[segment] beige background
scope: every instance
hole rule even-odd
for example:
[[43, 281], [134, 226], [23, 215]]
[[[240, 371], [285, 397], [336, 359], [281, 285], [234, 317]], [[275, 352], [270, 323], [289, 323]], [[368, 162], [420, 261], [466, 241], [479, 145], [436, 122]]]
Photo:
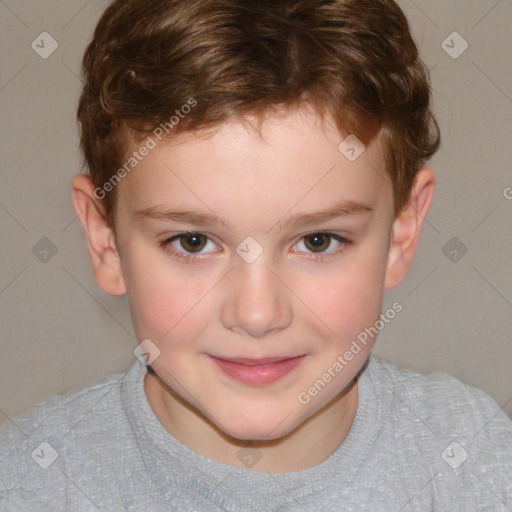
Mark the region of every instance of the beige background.
[[[4, 423], [50, 394], [65, 393], [131, 367], [136, 343], [130, 321], [126, 298], [109, 297], [99, 290], [93, 281], [80, 229], [70, 205], [69, 179], [81, 170], [75, 114], [80, 87], [80, 59], [106, 2], [98, 0], [38, 0], [0, 0], [0, 112], [1, 134], [0, 209], [0, 346], [0, 423]], [[469, 384], [485, 389], [512, 417], [512, 199], [505, 198], [507, 187], [512, 187], [512, 35], [512, 2], [505, 0], [401, 0], [401, 5], [409, 18], [426, 63], [432, 71], [436, 110], [443, 132], [443, 147], [431, 163], [438, 176], [437, 193], [412, 267], [402, 286], [385, 296], [384, 310], [396, 300], [405, 308], [381, 333], [374, 353], [394, 361], [400, 366], [427, 372], [447, 371]], [[45, 60], [30, 45], [46, 31], [58, 42], [58, 49]], [[470, 46], [457, 60], [444, 51], [461, 52], [463, 40], [451, 33], [458, 32]], [[454, 236], [458, 245], [442, 250]], [[45, 51], [51, 48], [46, 38]], [[464, 246], [468, 253], [461, 257]]]

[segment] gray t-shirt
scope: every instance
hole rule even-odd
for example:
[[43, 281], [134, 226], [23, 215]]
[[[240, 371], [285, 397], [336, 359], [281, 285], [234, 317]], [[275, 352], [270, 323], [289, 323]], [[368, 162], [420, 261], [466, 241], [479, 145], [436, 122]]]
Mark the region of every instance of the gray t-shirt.
[[[142, 385], [147, 368], [137, 361], [127, 373], [116, 375], [65, 397], [51, 397], [31, 413], [9, 422], [0, 429], [0, 510], [12, 512], [89, 511], [185, 512], [344, 511], [398, 512], [417, 511], [512, 511], [512, 422], [489, 396], [447, 375], [424, 376], [413, 372], [398, 371], [392, 363], [371, 356], [368, 365], [359, 378], [359, 402], [354, 422], [346, 439], [330, 457], [312, 468], [290, 473], [267, 473], [225, 465], [199, 455], [176, 440], [165, 430], [152, 411]], [[245, 455], [248, 464], [257, 464], [257, 453], [252, 458]]]

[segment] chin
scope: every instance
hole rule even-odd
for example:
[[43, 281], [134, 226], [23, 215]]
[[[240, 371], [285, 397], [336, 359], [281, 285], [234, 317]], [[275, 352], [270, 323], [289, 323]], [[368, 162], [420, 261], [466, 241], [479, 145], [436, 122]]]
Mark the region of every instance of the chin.
[[215, 421], [216, 426], [227, 435], [235, 439], [245, 441], [269, 441], [276, 440], [283, 437], [292, 431], [300, 422], [291, 414], [286, 415], [279, 411], [278, 413], [258, 414], [242, 416], [238, 413], [236, 417], [229, 417], [221, 422]]

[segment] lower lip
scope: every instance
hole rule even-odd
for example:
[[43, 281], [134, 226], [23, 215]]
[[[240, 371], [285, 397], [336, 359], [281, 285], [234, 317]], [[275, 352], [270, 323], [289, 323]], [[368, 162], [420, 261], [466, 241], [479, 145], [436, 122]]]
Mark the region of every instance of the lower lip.
[[210, 356], [211, 359], [226, 375], [235, 380], [246, 384], [255, 385], [265, 385], [273, 383], [279, 380], [289, 373], [299, 365], [306, 356], [302, 356], [264, 365], [254, 366], [250, 366], [243, 364], [225, 360]]

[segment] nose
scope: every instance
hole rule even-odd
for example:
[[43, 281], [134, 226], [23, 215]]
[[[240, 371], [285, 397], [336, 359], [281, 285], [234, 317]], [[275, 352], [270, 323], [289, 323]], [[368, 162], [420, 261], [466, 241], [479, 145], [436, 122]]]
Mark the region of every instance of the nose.
[[262, 338], [269, 333], [287, 328], [291, 323], [293, 315], [290, 296], [286, 287], [273, 270], [268, 267], [264, 259], [260, 257], [257, 261], [249, 264], [240, 259], [235, 263], [235, 267], [230, 273], [226, 287], [221, 313], [221, 322], [225, 328], [244, 333], [254, 338]]

